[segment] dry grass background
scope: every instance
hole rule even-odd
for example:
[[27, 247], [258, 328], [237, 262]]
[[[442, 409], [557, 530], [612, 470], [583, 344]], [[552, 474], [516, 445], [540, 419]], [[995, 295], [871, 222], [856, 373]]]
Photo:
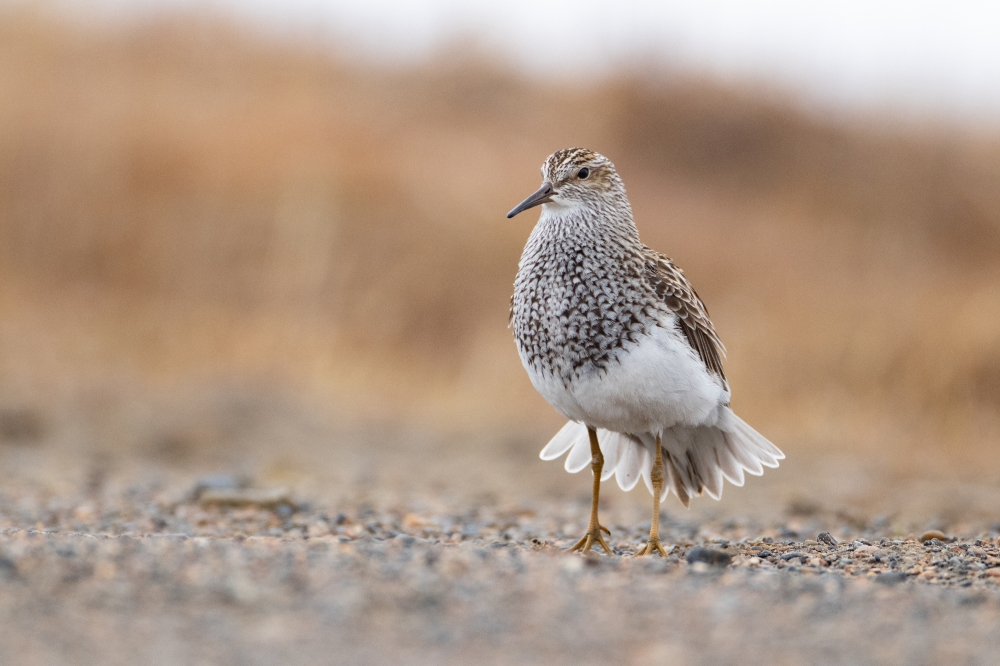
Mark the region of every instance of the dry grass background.
[[433, 429], [510, 429], [546, 433], [560, 420], [531, 390], [505, 324], [515, 266], [534, 216], [503, 219], [507, 210], [538, 186], [540, 162], [555, 148], [584, 144], [613, 158], [626, 181], [644, 240], [682, 265], [708, 304], [726, 345], [737, 411], [788, 451], [889, 452], [903, 470], [939, 473], [946, 459], [963, 475], [997, 475], [1000, 455], [1000, 139], [986, 129], [902, 123], [891, 117], [837, 117], [811, 112], [776, 92], [726, 86], [682, 72], [626, 70], [604, 82], [572, 85], [524, 80], [469, 51], [446, 52], [422, 66], [382, 68], [336, 57], [318, 46], [271, 42], [213, 20], [166, 19], [125, 27], [83, 27], [25, 10], [0, 12], [0, 397], [13, 409], [85, 394], [97, 385], [125, 400], [134, 391], [188, 392], [212, 384], [279, 387], [353, 422], [387, 419]]

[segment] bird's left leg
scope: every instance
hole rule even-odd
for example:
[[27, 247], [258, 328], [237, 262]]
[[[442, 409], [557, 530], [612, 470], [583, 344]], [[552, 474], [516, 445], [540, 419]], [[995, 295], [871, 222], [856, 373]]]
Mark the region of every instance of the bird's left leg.
[[655, 460], [651, 471], [650, 478], [653, 489], [653, 514], [649, 539], [647, 545], [636, 555], [646, 555], [658, 552], [661, 556], [666, 557], [666, 553], [660, 541], [658, 532], [660, 508], [660, 498], [664, 479], [662, 453], [660, 436], [657, 434]]
[[588, 426], [588, 431], [592, 455], [592, 468], [594, 479], [591, 514], [587, 532], [570, 550], [575, 551], [580, 550], [587, 554], [595, 543], [599, 544], [609, 555], [614, 553], [605, 541], [601, 533], [602, 530], [610, 535], [610, 531], [600, 525], [598, 517], [599, 492], [604, 460], [598, 441], [596, 430]]

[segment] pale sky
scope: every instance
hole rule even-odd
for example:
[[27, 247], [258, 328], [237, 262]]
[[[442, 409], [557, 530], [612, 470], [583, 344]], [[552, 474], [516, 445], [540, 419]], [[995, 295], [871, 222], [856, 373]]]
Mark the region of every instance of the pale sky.
[[62, 0], [64, 4], [91, 14], [121, 18], [171, 8], [206, 8], [236, 14], [266, 30], [324, 36], [333, 43], [374, 58], [400, 62], [425, 56], [458, 39], [477, 43], [536, 75], [585, 78], [609, 74], [617, 64], [638, 58], [711, 71], [724, 78], [772, 81], [821, 104], [862, 109], [887, 106], [916, 114], [927, 112], [1000, 122], [1000, 2], [889, 0], [823, 2], [775, 0], [748, 2], [709, 0], [646, 2], [637, 0], [599, 1], [461, 0], [357, 0], [345, 2], [321, 0]]

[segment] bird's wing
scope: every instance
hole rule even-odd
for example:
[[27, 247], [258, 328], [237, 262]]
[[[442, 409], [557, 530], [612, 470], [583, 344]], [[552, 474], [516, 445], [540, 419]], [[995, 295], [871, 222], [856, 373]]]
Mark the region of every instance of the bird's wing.
[[666, 256], [644, 247], [646, 275], [659, 298], [678, 318], [682, 330], [691, 346], [697, 353], [708, 369], [719, 377], [725, 385], [726, 381], [721, 358], [725, 356], [725, 348], [715, 332], [706, 307], [680, 269]]

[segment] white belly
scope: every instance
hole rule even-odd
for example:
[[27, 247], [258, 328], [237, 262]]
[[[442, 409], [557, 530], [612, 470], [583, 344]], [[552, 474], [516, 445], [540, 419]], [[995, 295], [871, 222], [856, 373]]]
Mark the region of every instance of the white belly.
[[719, 415], [721, 406], [728, 403], [729, 393], [715, 376], [709, 373], [701, 360], [678, 331], [671, 328], [656, 327], [638, 342], [620, 351], [617, 360], [612, 360], [605, 369], [586, 372], [566, 384], [561, 378], [525, 365], [533, 385], [548, 402], [567, 418], [598, 428], [630, 434], [655, 433], [676, 425], [714, 425]]

